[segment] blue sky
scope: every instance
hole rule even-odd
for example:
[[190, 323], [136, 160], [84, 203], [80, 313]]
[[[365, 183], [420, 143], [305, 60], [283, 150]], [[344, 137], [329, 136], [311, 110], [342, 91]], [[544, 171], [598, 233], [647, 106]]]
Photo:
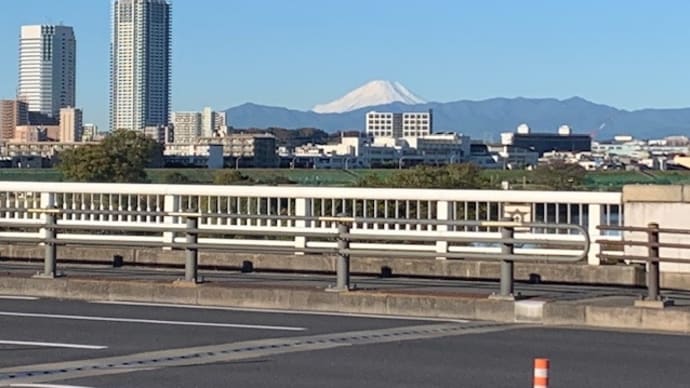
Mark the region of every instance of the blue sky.
[[[207, 105], [223, 109], [246, 102], [305, 109], [336, 98], [371, 79], [398, 80], [426, 100], [441, 101], [521, 96], [566, 98], [574, 95], [626, 109], [690, 106], [690, 30], [687, 26], [690, 2], [685, 0], [523, 0], [436, 0], [414, 1], [374, 0], [173, 0], [173, 110], [199, 109]], [[78, 42], [77, 104], [85, 110], [85, 120], [107, 127], [110, 24], [110, 0], [4, 0], [0, 23], [0, 99], [15, 96], [19, 26], [23, 24], [63, 23], [74, 27]]]

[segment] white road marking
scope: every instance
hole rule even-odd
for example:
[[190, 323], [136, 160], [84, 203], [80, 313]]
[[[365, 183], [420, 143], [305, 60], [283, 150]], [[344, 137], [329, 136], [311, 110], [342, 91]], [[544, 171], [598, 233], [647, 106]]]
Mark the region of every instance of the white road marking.
[[82, 386], [66, 385], [43, 384], [42, 384], [10, 384], [9, 387], [14, 387], [35, 388], [91, 388], [89, 387]]
[[298, 327], [262, 325], [240, 324], [205, 322], [183, 321], [156, 320], [129, 318], [105, 317], [93, 316], [71, 315], [50, 314], [36, 313], [8, 312], [0, 312], [0, 316], [57, 319], [92, 321], [132, 323], [168, 325], [228, 328], [250, 329], [265, 330], [290, 331], [303, 331], [307, 328]]
[[265, 313], [277, 313], [303, 315], [334, 316], [341, 317], [368, 318], [398, 320], [421, 321], [438, 322], [466, 323], [471, 321], [460, 319], [429, 318], [410, 316], [351, 313], [325, 312], [296, 310], [280, 309], [248, 308], [229, 307], [177, 304], [154, 303], [140, 302], [112, 301], [107, 301], [93, 301], [89, 303], [132, 306], [151, 307], [177, 308], [214, 310]]
[[63, 348], [79, 349], [98, 350], [107, 349], [107, 346], [89, 345], [74, 344], [62, 343], [40, 342], [30, 341], [20, 341], [4, 340], [0, 340], [0, 345], [12, 345], [27, 346], [40, 347]]
[[0, 295], [0, 299], [13, 300], [37, 300], [40, 298], [36, 297], [25, 296], [5, 295]]

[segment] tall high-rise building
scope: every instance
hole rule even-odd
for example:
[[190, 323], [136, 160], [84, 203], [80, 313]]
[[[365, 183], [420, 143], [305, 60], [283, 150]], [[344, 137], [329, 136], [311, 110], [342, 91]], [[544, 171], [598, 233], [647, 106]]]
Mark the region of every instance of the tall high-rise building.
[[25, 102], [16, 100], [0, 100], [0, 141], [9, 141], [13, 139], [15, 135], [15, 131], [16, 127], [26, 125], [28, 124], [28, 106]]
[[204, 107], [201, 113], [201, 126], [200, 135], [206, 137], [210, 137], [213, 135], [214, 127], [214, 120], [215, 112], [209, 107]]
[[171, 3], [166, 0], [113, 0], [111, 56], [111, 80], [110, 125], [112, 129], [142, 130], [147, 127], [164, 126], [168, 124], [170, 106], [171, 12]]
[[57, 25], [27, 25], [21, 27], [19, 51], [19, 75], [18, 98], [28, 103], [29, 111], [38, 113], [57, 119], [61, 108], [75, 105], [76, 71], [76, 41], [72, 27]]
[[83, 126], [83, 117], [81, 109], [70, 107], [60, 109], [60, 129], [59, 138], [60, 142], [79, 142], [82, 140]]

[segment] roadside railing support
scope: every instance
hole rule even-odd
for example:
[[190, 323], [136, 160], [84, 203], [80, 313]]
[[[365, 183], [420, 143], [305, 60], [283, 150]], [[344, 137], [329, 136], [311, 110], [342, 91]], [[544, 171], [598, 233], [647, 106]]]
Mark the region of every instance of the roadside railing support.
[[659, 224], [655, 223], [650, 223], [648, 226], [648, 253], [649, 261], [647, 267], [646, 281], [648, 290], [647, 300], [652, 301], [660, 301], [660, 275], [659, 266], [660, 250], [658, 245], [660, 240], [659, 237]]
[[197, 246], [198, 240], [198, 216], [186, 216], [186, 242], [187, 246], [185, 248], [185, 281], [193, 283], [199, 283], [198, 272], [198, 250]]
[[350, 230], [350, 223], [343, 221], [338, 221], [338, 227], [337, 248], [338, 250], [336, 268], [336, 286], [332, 291], [348, 291], [351, 289], [350, 280], [350, 255], [346, 252], [349, 248], [349, 242], [348, 237]]
[[56, 212], [50, 210], [53, 209], [48, 209], [45, 214], [45, 240], [46, 238], [45, 246], [44, 271], [41, 277], [52, 278], [57, 277], [57, 267], [56, 263], [57, 259], [56, 239], [57, 235], [55, 225], [56, 227]]
[[[659, 223], [649, 223], [646, 227], [632, 226], [600, 226], [599, 230], [616, 231], [635, 233], [646, 233], [648, 241], [642, 241], [637, 238], [625, 239], [618, 241], [599, 240], [598, 243], [620, 248], [616, 250], [624, 253], [609, 254], [605, 253], [599, 254], [600, 258], [619, 260], [623, 259], [645, 262], [645, 283], [647, 290], [646, 296], [634, 301], [634, 306], [646, 308], [662, 308], [673, 305], [674, 301], [661, 295], [660, 266], [661, 261], [672, 262], [678, 262], [678, 259], [661, 257], [660, 251], [661, 247], [687, 250], [690, 249], [690, 244], [664, 242], [660, 242], [660, 233], [685, 236], [690, 235], [689, 229], [660, 228]], [[646, 255], [635, 254], [644, 247], [648, 248]], [[628, 246], [636, 248], [633, 252], [626, 251]]]
[[[510, 299], [514, 298], [514, 262], [511, 260], [502, 259], [500, 266], [500, 292], [499, 297], [502, 298]], [[504, 242], [507, 240], [512, 240], [514, 237], [514, 227], [509, 225], [501, 226], [501, 238], [505, 241], [501, 243], [501, 256], [506, 257], [514, 254], [514, 244], [512, 241], [508, 242]]]

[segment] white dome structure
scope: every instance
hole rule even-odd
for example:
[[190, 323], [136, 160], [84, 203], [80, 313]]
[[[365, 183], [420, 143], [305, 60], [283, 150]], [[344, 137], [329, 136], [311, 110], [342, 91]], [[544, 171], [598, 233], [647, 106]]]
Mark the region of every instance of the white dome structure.
[[530, 127], [525, 123], [521, 124], [517, 127], [517, 133], [520, 134], [529, 134], [530, 132]]
[[558, 134], [564, 136], [569, 136], [573, 133], [572, 132], [571, 128], [567, 125], [561, 125], [558, 129]]

